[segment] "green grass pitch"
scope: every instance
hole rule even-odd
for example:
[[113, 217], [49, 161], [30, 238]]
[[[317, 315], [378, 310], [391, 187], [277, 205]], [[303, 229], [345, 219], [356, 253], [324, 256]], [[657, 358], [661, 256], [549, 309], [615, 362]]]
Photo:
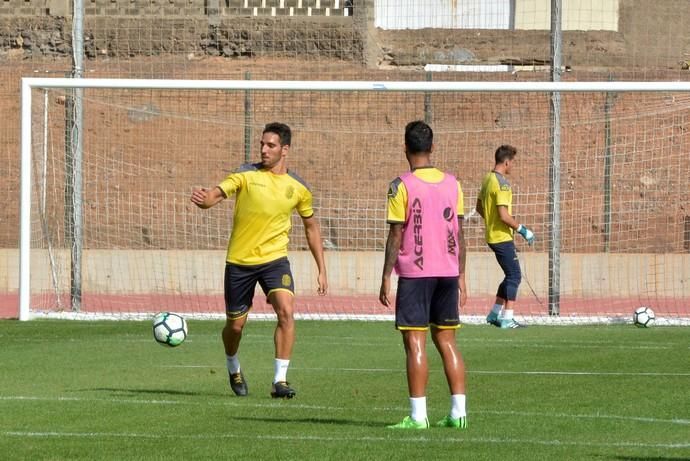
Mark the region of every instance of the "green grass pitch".
[[[30, 322], [0, 321], [0, 458], [16, 460], [151, 460], [175, 459], [332, 460], [460, 459], [475, 460], [690, 460], [690, 328], [678, 327], [639, 329], [632, 326], [533, 327], [517, 330], [501, 330], [487, 326], [466, 326], [457, 333], [468, 371], [468, 430], [433, 428], [423, 431], [396, 431], [385, 428], [409, 413], [401, 336], [388, 322], [298, 321], [297, 340], [288, 377], [298, 393], [294, 400], [276, 401], [269, 397], [273, 368], [273, 322], [249, 320], [239, 355], [251, 395], [238, 399], [229, 390], [220, 336], [222, 321], [189, 321], [189, 339], [179, 348], [166, 348], [153, 342], [150, 322], [106, 321], [88, 322], [40, 320]], [[449, 410], [449, 397], [440, 362], [430, 342], [430, 375], [427, 397], [430, 422], [439, 419]]]

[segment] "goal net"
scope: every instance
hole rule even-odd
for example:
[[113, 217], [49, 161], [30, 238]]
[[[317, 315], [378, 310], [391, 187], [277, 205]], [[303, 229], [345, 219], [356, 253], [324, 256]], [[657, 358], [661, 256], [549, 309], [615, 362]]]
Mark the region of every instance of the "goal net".
[[[463, 186], [469, 301], [462, 311], [463, 322], [483, 322], [503, 275], [483, 237], [484, 227], [474, 208], [483, 175], [492, 169], [495, 148], [504, 143], [519, 149], [511, 177], [514, 216], [537, 234], [532, 248], [516, 237], [523, 276], [516, 309], [517, 318], [537, 323], [629, 322], [636, 306], [652, 306], [660, 323], [690, 324], [690, 210], [684, 198], [690, 188], [686, 148], [690, 141], [690, 86], [643, 83], [628, 89], [624, 84], [540, 83], [227, 81], [83, 79], [75, 91], [75, 80], [45, 78], [23, 80], [21, 267], [21, 318], [56, 316], [75, 318], [143, 318], [164, 310], [199, 317], [224, 317], [223, 278], [226, 244], [232, 226], [233, 200], [228, 200], [209, 210], [200, 210], [189, 201], [192, 186], [213, 187], [240, 164], [259, 161], [259, 140], [264, 124], [277, 120], [291, 126], [294, 136], [287, 165], [311, 186], [326, 251], [330, 294], [316, 296], [316, 271], [299, 218], [294, 216], [289, 251], [296, 287], [296, 314], [301, 318], [336, 319], [390, 319], [394, 311], [379, 305], [378, 294], [386, 235], [386, 191], [389, 182], [408, 169], [403, 150], [404, 124], [416, 119], [427, 120], [434, 129], [435, 147], [433, 164], [458, 176]], [[271, 317], [272, 310], [259, 290], [250, 315]], [[557, 129], [552, 129], [552, 89], [559, 88], [561, 109]]]

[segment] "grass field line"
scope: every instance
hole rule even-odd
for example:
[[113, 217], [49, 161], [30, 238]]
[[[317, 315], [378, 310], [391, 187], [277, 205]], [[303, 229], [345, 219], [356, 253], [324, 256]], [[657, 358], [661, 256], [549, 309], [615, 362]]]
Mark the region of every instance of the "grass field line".
[[436, 443], [446, 445], [452, 443], [465, 444], [469, 443], [486, 444], [506, 444], [562, 446], [605, 447], [627, 448], [681, 449], [690, 448], [690, 443], [654, 443], [632, 442], [593, 442], [554, 440], [484, 437], [472, 437], [464, 436], [457, 438], [436, 438], [420, 436], [404, 437], [348, 436], [344, 437], [324, 436], [308, 436], [292, 434], [288, 435], [257, 434], [253, 435], [235, 434], [159, 434], [128, 432], [66, 432], [48, 431], [44, 432], [24, 431], [1, 431], [0, 435], [7, 437], [34, 438], [122, 438], [163, 439], [184, 439], [205, 440], [228, 439], [263, 440], [277, 440], [329, 442], [353, 442]]
[[[467, 370], [466, 374], [505, 375], [522, 375], [563, 376], [625, 376], [648, 377], [690, 377], [690, 373], [676, 372], [605, 372], [583, 371], [549, 371], [545, 370], [527, 371], [493, 370]], [[291, 370], [323, 372], [345, 372], [368, 373], [404, 373], [406, 369], [400, 368], [354, 368], [346, 367], [342, 368], [334, 367], [306, 367], [292, 366]], [[207, 365], [161, 365], [160, 368], [216, 368], [215, 366]]]
[[[675, 343], [665, 343], [651, 342], [646, 345], [644, 341], [626, 342], [592, 341], [570, 341], [556, 340], [548, 342], [509, 338], [505, 339], [487, 338], [467, 338], [459, 336], [457, 341], [461, 349], [464, 344], [480, 343], [482, 347], [494, 345], [498, 346], [509, 345], [521, 345], [519, 347], [551, 349], [561, 348], [576, 349], [597, 349], [603, 347], [610, 349], [637, 350], [666, 350], [681, 347], [686, 347], [690, 349], [690, 345]], [[306, 336], [299, 339], [299, 344], [323, 344], [322, 340], [330, 345], [342, 345], [350, 347], [375, 347], [388, 346], [399, 347], [401, 343], [388, 341], [362, 341], [362, 337], [350, 337]], [[153, 339], [139, 335], [124, 334], [102, 339], [100, 343], [150, 343]], [[15, 342], [28, 342], [32, 343], [47, 342], [55, 342], [55, 337], [48, 336], [38, 337], [19, 337], [0, 334], [0, 338], [8, 338]], [[273, 335], [246, 334], [243, 338], [243, 343], [261, 344], [273, 342]], [[203, 343], [211, 342], [215, 343], [219, 342], [217, 334], [209, 335], [198, 334], [187, 338], [188, 343], [198, 342]], [[61, 337], [61, 342], [76, 343], [87, 341], [87, 338], [74, 337], [66, 340]]]
[[[462, 329], [457, 336], [457, 341], [459, 344], [466, 343], [479, 343], [483, 345], [494, 343], [503, 344], [518, 344], [526, 346], [545, 347], [559, 347], [588, 348], [604, 346], [608, 348], [631, 349], [629, 348], [652, 349], [660, 348], [665, 349], [687, 345], [684, 343], [649, 341], [645, 345], [645, 341], [632, 341], [628, 342], [614, 341], [591, 341], [586, 340], [578, 341], [571, 341], [559, 339], [555, 339], [550, 342], [539, 342], [532, 339], [521, 339], [512, 337], [504, 338], [483, 337], [479, 338], [470, 338], [462, 335]], [[391, 344], [390, 341], [362, 342], [361, 337], [351, 336], [339, 336], [336, 338], [332, 336], [316, 336], [312, 335], [299, 338], [299, 342], [317, 342], [312, 340], [322, 340], [319, 344], [325, 342], [329, 344], [345, 344], [349, 345], [353, 344], [361, 346], [379, 346], [383, 344]], [[272, 336], [261, 337], [268, 341], [274, 340]], [[255, 340], [259, 335], [254, 335]], [[638, 330], [643, 334], [644, 330]], [[506, 335], [511, 334], [510, 330]], [[217, 338], [213, 337], [212, 338], [217, 341]]]
[[473, 371], [469, 371], [466, 373], [487, 374], [510, 375], [549, 375], [584, 376], [630, 376], [663, 377], [690, 377], [690, 373], [656, 372], [589, 372], [567, 371], [502, 371], [498, 370], [494, 371], [484, 370], [477, 370]]
[[[0, 401], [49, 401], [56, 402], [98, 402], [118, 404], [173, 405], [216, 406], [214, 405], [242, 408], [266, 408], [273, 409], [288, 408], [304, 410], [320, 410], [329, 412], [338, 411], [348, 411], [357, 410], [355, 406], [342, 407], [323, 405], [311, 405], [292, 402], [285, 406], [284, 402], [265, 403], [248, 402], [244, 400], [218, 402], [214, 401], [197, 402], [197, 401], [165, 399], [129, 399], [107, 398], [61, 397], [19, 396], [0, 396]], [[650, 417], [613, 415], [599, 413], [593, 414], [578, 414], [531, 412], [503, 410], [474, 410], [472, 414], [482, 414], [504, 416], [532, 417], [566, 419], [589, 419], [616, 420], [659, 424], [690, 425], [690, 419], [666, 419]], [[361, 407], [361, 411], [392, 412], [407, 411], [409, 408], [402, 406], [398, 407]]]
[[684, 425], [690, 425], [690, 420], [686, 419], [663, 419], [648, 417], [622, 416], [618, 415], [596, 414], [577, 414], [555, 413], [550, 414], [546, 413], [511, 411], [504, 411], [480, 410], [476, 413], [485, 414], [493, 414], [503, 416], [545, 417], [567, 418], [578, 419], [601, 419], [618, 420], [638, 422], [661, 423]]
[[[457, 341], [460, 346], [464, 343], [480, 343], [483, 347], [492, 344], [504, 344], [513, 345], [518, 344], [524, 347], [538, 347], [555, 348], [560, 347], [588, 349], [602, 347], [618, 349], [669, 349], [687, 345], [685, 343], [636, 340], [632, 342], [588, 340], [579, 340], [575, 341], [558, 339], [546, 342], [532, 339], [521, 339], [512, 337], [504, 338], [487, 337], [471, 338], [462, 335], [462, 329], [457, 337]], [[400, 342], [391, 343], [390, 341], [362, 342], [361, 337], [351, 336], [325, 336], [312, 335], [299, 337], [299, 342], [317, 342], [311, 340], [322, 340], [329, 344], [338, 344], [362, 346], [379, 346], [387, 344], [399, 345]], [[254, 335], [254, 340], [261, 336], [263, 340], [272, 341], [273, 336]], [[644, 335], [644, 330], [637, 329]], [[217, 341], [216, 336], [211, 337]], [[510, 330], [507, 334], [511, 334]]]
[[[597, 349], [604, 347], [608, 349], [639, 350], [663, 350], [672, 349], [686, 345], [673, 342], [652, 342], [646, 343], [642, 341], [629, 342], [597, 341], [573, 341], [555, 340], [551, 342], [537, 341], [528, 339], [506, 338], [501, 339], [493, 338], [469, 338], [458, 336], [457, 340], [458, 346], [479, 344], [483, 347], [494, 345], [500, 347], [507, 345], [519, 345], [520, 347], [537, 348]], [[298, 339], [298, 344], [315, 344], [342, 345], [350, 347], [362, 347], [401, 346], [401, 342], [397, 340], [393, 341], [388, 340], [376, 341], [362, 341], [362, 337], [346, 337], [340, 336], [336, 337], [322, 336], [303, 336]], [[273, 341], [273, 336], [256, 336], [247, 338], [250, 342], [254, 341], [263, 343]], [[218, 342], [217, 336], [210, 336], [211, 341]]]
[[[518, 371], [496, 370], [467, 370], [467, 374], [513, 375], [543, 375], [547, 376], [551, 375], [560, 376], [638, 376], [661, 377], [690, 377], [690, 373], [649, 372], [601, 372], [567, 371]], [[292, 370], [327, 371], [373, 372], [405, 372], [405, 369], [390, 369], [372, 368], [368, 369], [350, 368], [321, 368], [293, 367]]]

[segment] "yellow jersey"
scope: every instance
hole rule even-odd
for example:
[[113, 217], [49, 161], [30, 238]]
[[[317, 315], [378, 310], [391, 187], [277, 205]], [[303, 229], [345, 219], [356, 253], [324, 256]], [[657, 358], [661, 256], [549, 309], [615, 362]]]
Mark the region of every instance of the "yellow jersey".
[[303, 219], [313, 216], [313, 199], [311, 191], [304, 181], [293, 172], [278, 175], [262, 168], [261, 163], [243, 165], [225, 178], [218, 186], [226, 197], [236, 194], [233, 226], [228, 245], [226, 261], [237, 265], [254, 265], [263, 264], [287, 256], [288, 236], [291, 229], [291, 215], [295, 209]]
[[506, 178], [502, 174], [492, 171], [485, 175], [478, 197], [481, 201], [485, 224], [485, 238], [488, 243], [499, 243], [513, 240], [513, 229], [501, 220], [498, 210], [498, 206], [506, 206], [512, 216], [512, 189], [510, 184]]
[[[391, 224], [402, 223], [406, 221], [408, 194], [405, 186], [400, 178], [397, 178], [390, 183], [388, 193], [387, 223]], [[431, 183], [440, 183], [444, 178], [444, 172], [434, 167], [424, 167], [415, 169], [413, 174], [417, 177], [426, 182]], [[458, 180], [458, 195], [456, 215], [459, 217], [464, 217], [464, 197], [461, 186]]]

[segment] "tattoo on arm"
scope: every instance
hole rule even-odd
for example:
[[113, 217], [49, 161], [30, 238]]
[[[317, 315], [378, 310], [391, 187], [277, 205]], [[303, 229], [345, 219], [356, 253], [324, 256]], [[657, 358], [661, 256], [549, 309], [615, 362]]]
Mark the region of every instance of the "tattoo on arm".
[[401, 243], [402, 224], [391, 224], [388, 236], [386, 243], [384, 265], [383, 272], [383, 276], [389, 276], [392, 272], [394, 266], [397, 260]]

